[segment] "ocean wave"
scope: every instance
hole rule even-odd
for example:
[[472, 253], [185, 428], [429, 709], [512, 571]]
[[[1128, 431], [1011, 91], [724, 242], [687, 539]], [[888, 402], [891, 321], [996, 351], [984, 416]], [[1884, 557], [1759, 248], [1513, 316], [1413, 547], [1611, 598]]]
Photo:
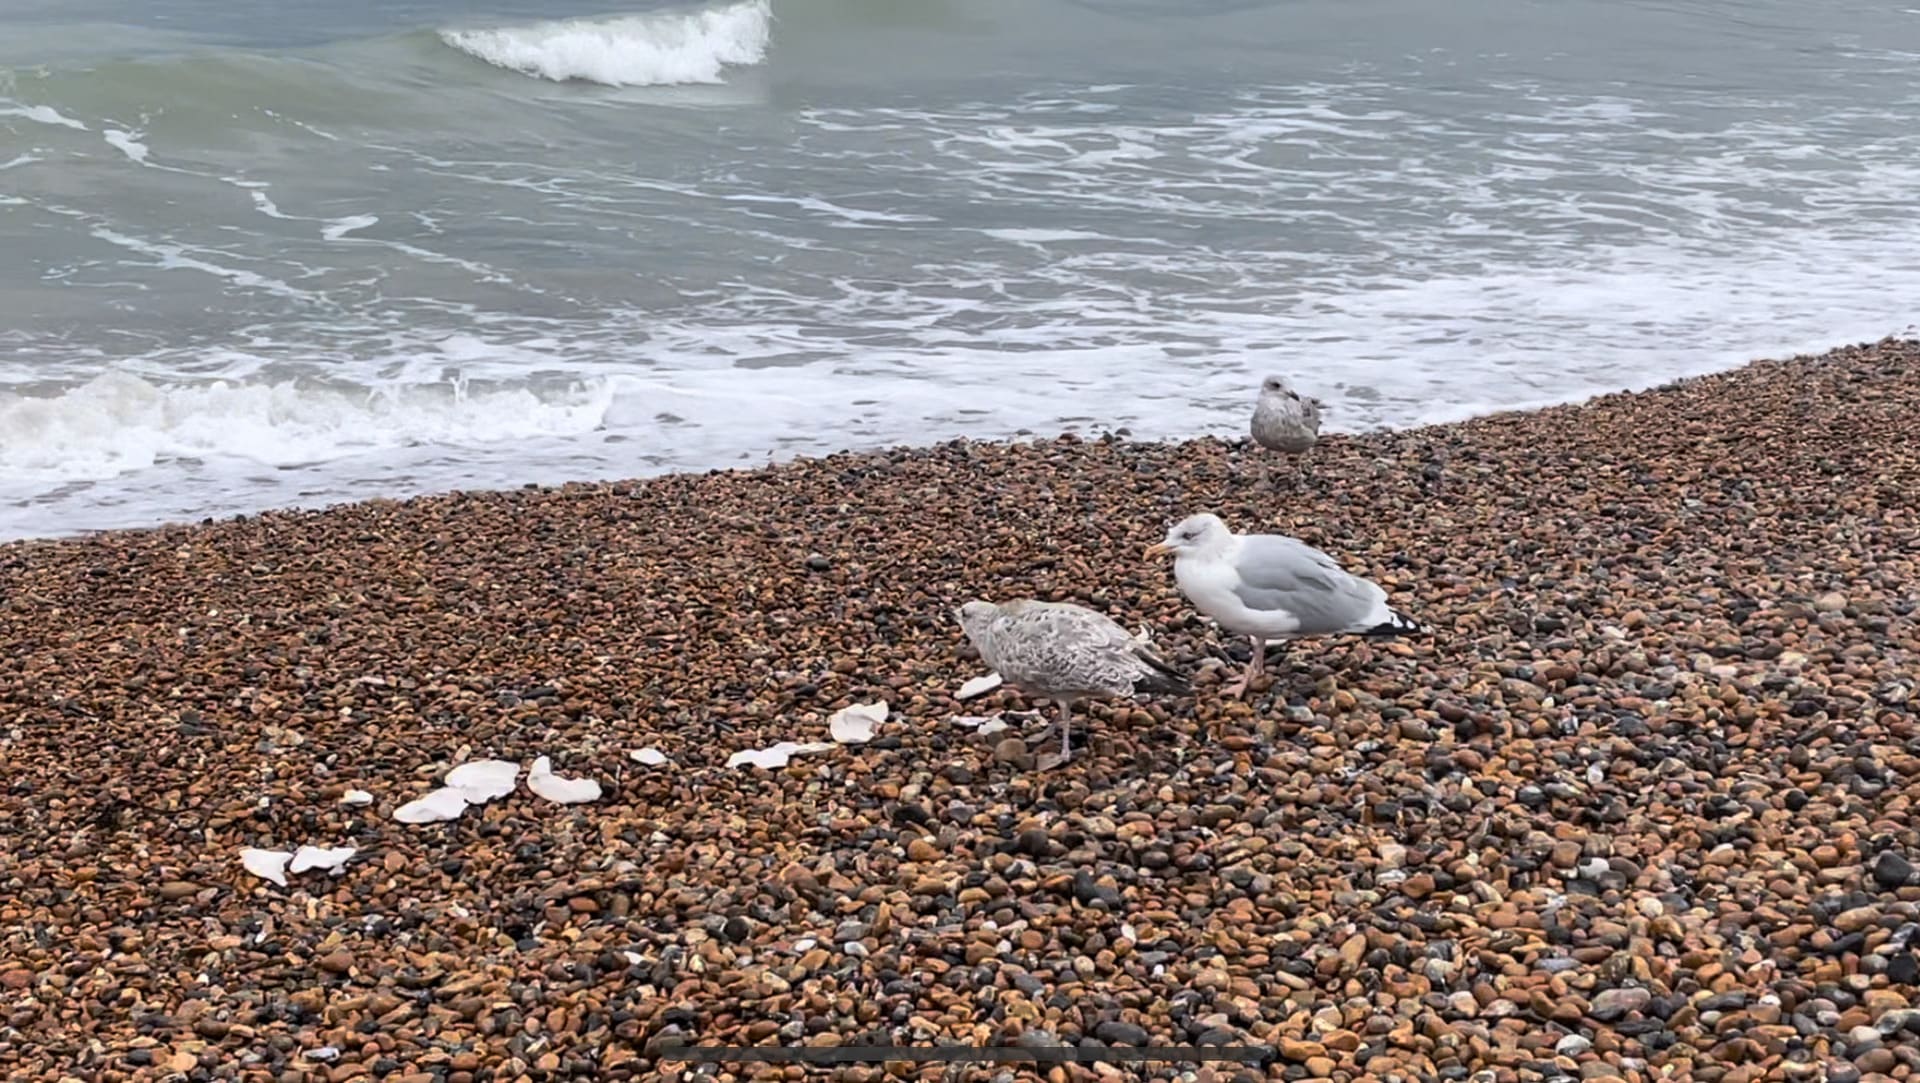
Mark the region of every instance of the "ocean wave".
[[696, 12], [556, 21], [516, 27], [440, 31], [440, 38], [445, 44], [495, 66], [554, 81], [582, 80], [613, 86], [640, 86], [719, 83], [725, 67], [754, 65], [764, 60], [772, 28], [769, 0], [750, 1]]
[[205, 383], [156, 383], [126, 371], [112, 371], [50, 397], [0, 392], [0, 430], [10, 437], [0, 444], [0, 473], [20, 482], [105, 480], [172, 460], [236, 459], [272, 466], [293, 466], [425, 443], [465, 445], [584, 434], [599, 427], [611, 402], [611, 392], [603, 386], [579, 386], [566, 391], [540, 393], [524, 386], [479, 390], [453, 383], [354, 388], [326, 387], [292, 381], [217, 381]]

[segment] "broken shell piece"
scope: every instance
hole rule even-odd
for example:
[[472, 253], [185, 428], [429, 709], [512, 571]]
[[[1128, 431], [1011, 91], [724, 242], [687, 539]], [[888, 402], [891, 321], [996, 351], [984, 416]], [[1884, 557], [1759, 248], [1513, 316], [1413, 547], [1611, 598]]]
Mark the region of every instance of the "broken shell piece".
[[778, 769], [786, 766], [793, 756], [830, 749], [835, 746], [830, 743], [811, 743], [801, 744], [789, 741], [783, 741], [764, 749], [744, 750], [731, 754], [726, 765], [731, 768], [748, 765], [769, 769]]
[[461, 815], [469, 803], [464, 793], [455, 787], [441, 787], [414, 801], [401, 806], [393, 812], [393, 818], [400, 823], [419, 824], [453, 820]]
[[273, 882], [283, 887], [287, 886], [286, 869], [289, 861], [293, 855], [287, 852], [252, 848], [244, 848], [239, 852], [244, 868], [253, 875]]
[[977, 736], [989, 736], [1007, 729], [1008, 725], [1001, 716], [957, 716], [949, 720], [954, 724], [973, 731]]
[[970, 679], [962, 685], [954, 697], [961, 702], [985, 694], [1000, 686], [1003, 682], [1001, 675], [996, 672]]
[[353, 847], [326, 848], [306, 845], [296, 849], [287, 871], [296, 874], [312, 869], [320, 869], [332, 872], [339, 869], [358, 851]]
[[498, 797], [503, 797], [513, 793], [520, 770], [518, 763], [493, 759], [467, 762], [453, 768], [444, 779], [444, 785], [459, 790], [469, 803], [481, 804]]
[[650, 747], [632, 751], [629, 755], [632, 760], [647, 766], [659, 766], [668, 762], [668, 757], [658, 749]]
[[373, 802], [373, 795], [366, 791], [354, 789], [347, 791], [340, 799], [341, 804], [358, 807], [368, 805]]
[[527, 786], [535, 794], [556, 803], [571, 804], [595, 801], [602, 795], [601, 786], [596, 780], [583, 778], [575, 779], [563, 778], [552, 773], [549, 756], [541, 756], [534, 763], [528, 773]]
[[840, 743], [865, 743], [871, 740], [876, 727], [885, 721], [889, 713], [888, 704], [882, 703], [849, 706], [835, 713], [829, 720], [829, 732], [834, 741]]

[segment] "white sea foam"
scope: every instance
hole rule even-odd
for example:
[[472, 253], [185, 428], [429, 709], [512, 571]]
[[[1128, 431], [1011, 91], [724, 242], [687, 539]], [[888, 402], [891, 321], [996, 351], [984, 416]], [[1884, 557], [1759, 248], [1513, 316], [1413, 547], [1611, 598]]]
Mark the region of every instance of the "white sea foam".
[[108, 130], [103, 133], [103, 137], [108, 144], [119, 150], [135, 163], [146, 164], [149, 156], [149, 148], [143, 143], [139, 141], [138, 134], [120, 130]]
[[0, 473], [15, 482], [101, 480], [176, 459], [231, 459], [282, 467], [422, 443], [463, 445], [589, 432], [607, 411], [607, 391], [593, 388], [543, 396], [523, 388], [478, 392], [445, 385], [408, 385], [350, 390], [281, 382], [156, 383], [125, 372], [111, 372], [49, 398], [0, 391]]
[[90, 234], [98, 239], [150, 258], [150, 266], [165, 270], [190, 270], [226, 279], [237, 286], [256, 289], [286, 297], [305, 297], [310, 295], [284, 281], [243, 269], [226, 266], [201, 257], [182, 244], [151, 241], [131, 236], [109, 228], [97, 227]]
[[44, 125], [65, 127], [82, 131], [89, 130], [86, 124], [62, 114], [50, 106], [42, 105], [22, 105], [15, 103], [0, 101], [0, 117], [17, 117]]
[[322, 237], [330, 242], [340, 240], [354, 232], [368, 228], [380, 222], [377, 215], [356, 215], [335, 220], [322, 229]]
[[1087, 231], [1062, 229], [1020, 228], [990, 228], [980, 230], [984, 235], [1009, 242], [1035, 245], [1071, 241], [1104, 241], [1116, 239], [1105, 234]]
[[769, 0], [750, 0], [698, 12], [653, 14], [605, 19], [574, 19], [506, 28], [446, 30], [439, 35], [446, 44], [495, 66], [554, 81], [583, 80], [611, 86], [643, 86], [719, 83], [726, 67], [758, 64], [765, 58], [772, 24]]

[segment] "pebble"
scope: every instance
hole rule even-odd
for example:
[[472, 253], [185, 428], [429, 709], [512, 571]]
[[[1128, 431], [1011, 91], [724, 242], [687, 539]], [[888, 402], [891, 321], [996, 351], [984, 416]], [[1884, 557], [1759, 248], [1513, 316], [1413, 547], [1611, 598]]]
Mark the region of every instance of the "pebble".
[[1872, 874], [1875, 884], [1884, 890], [1895, 890], [1914, 882], [1914, 867], [1904, 855], [1892, 850], [1885, 850], [1880, 853], [1873, 865]]
[[1150, 1035], [1146, 1029], [1136, 1024], [1113, 1020], [1098, 1023], [1094, 1031], [1095, 1037], [1111, 1045], [1119, 1045], [1139, 1047], [1149, 1045]]
[[1630, 1014], [1645, 1010], [1652, 999], [1652, 994], [1644, 988], [1616, 988], [1602, 991], [1592, 999], [1587, 1012], [1592, 1018], [1604, 1022], [1614, 1022]]
[[[8, 704], [0, 863], [0, 1076], [439, 1080], [665, 1077], [682, 1044], [1266, 1044], [1270, 1066], [1173, 1066], [1166, 1077], [1456, 1081], [1912, 1079], [1920, 893], [1909, 858], [1920, 730], [1911, 717], [1920, 455], [1904, 438], [1920, 398], [1920, 347], [1884, 342], [1538, 411], [1418, 430], [1328, 437], [1296, 501], [1223, 486], [1246, 452], [1214, 438], [1169, 445], [1073, 438], [825, 456], [767, 468], [251, 515], [211, 524], [0, 546], [0, 701]], [[1257, 697], [1225, 701], [1205, 671], [1236, 651], [1139, 552], [1198, 499], [1238, 525], [1298, 533], [1379, 582], [1444, 637], [1326, 643], [1279, 652]], [[1022, 738], [968, 735], [955, 692], [982, 670], [951, 623], [951, 607], [981, 593], [1070, 599], [1102, 609], [1200, 677], [1194, 696], [1080, 706], [1073, 761], [1041, 773]], [[559, 805], [518, 789], [429, 825], [392, 819], [462, 763], [544, 756], [602, 784], [598, 802]], [[336, 873], [263, 891], [232, 855], [318, 840], [360, 851]], [[836, 711], [883, 702], [894, 725], [771, 768], [726, 769], [736, 751], [826, 740]], [[1017, 721], [1034, 705], [1004, 686], [982, 697]], [[1419, 484], [1437, 453], [1449, 463], [1443, 501]], [[1054, 1065], [1049, 1081], [1130, 1077]], [[658, 746], [672, 759], [643, 768], [625, 750]], [[891, 1066], [847, 1066], [848, 1078], [885, 1079]], [[800, 1074], [730, 1066], [734, 1079]]]

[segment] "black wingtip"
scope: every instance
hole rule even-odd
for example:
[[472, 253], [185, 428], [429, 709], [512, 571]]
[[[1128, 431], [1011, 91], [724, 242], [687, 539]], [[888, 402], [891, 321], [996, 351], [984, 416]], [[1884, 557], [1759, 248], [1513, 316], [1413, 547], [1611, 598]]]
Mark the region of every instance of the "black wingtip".
[[1390, 637], [1404, 635], [1412, 635], [1431, 634], [1431, 629], [1394, 610], [1389, 610], [1391, 619], [1366, 630], [1363, 635], [1371, 637]]
[[1136, 683], [1136, 688], [1142, 691], [1157, 694], [1183, 695], [1192, 692], [1192, 684], [1182, 675], [1157, 671]]

